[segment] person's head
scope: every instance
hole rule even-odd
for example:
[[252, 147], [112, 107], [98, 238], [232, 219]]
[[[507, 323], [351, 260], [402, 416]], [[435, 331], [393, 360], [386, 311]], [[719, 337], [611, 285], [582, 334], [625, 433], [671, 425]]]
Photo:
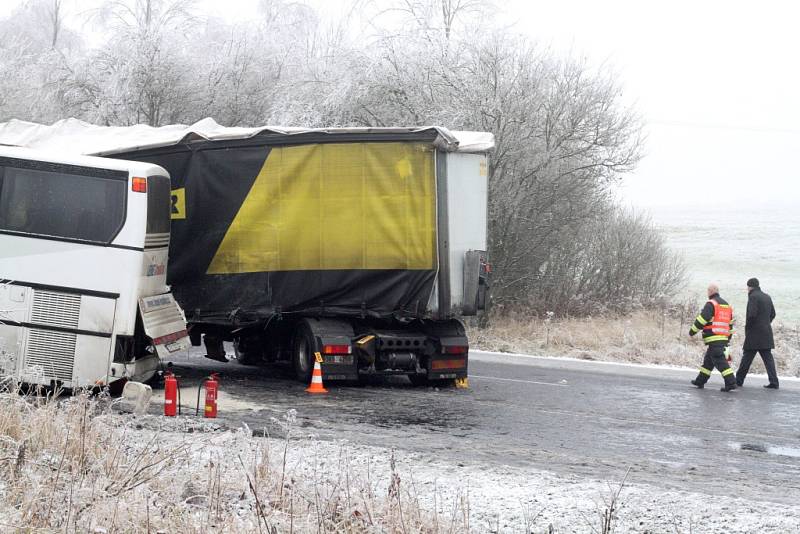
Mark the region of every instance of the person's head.
[[717, 283], [713, 282], [711, 283], [710, 283], [707, 289], [707, 293], [708, 297], [710, 297], [718, 293], [719, 293], [719, 287]]
[[758, 289], [760, 288], [760, 284], [758, 279], [756, 278], [752, 278], [747, 281], [747, 286], [748, 292], [752, 292], [754, 289]]

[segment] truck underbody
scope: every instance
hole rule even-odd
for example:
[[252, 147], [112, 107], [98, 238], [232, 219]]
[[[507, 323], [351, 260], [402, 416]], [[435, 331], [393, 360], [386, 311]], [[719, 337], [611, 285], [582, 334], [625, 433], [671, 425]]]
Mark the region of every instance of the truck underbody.
[[315, 317], [288, 315], [274, 315], [262, 323], [232, 329], [210, 324], [193, 324], [190, 333], [192, 344], [201, 345], [201, 334], [210, 358], [219, 358], [224, 355], [223, 341], [233, 342], [238, 362], [245, 365], [257, 365], [275, 362], [289, 362], [298, 381], [309, 382], [317, 352], [322, 356], [321, 366], [324, 380], [360, 382], [371, 376], [406, 375], [414, 385], [437, 385], [468, 376], [468, 341], [463, 324], [457, 320], [416, 320], [406, 323], [397, 321], [365, 318]]

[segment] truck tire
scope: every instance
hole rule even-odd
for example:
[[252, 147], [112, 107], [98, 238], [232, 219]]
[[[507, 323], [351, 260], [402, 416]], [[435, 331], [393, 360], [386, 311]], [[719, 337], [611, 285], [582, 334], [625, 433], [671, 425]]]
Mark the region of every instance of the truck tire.
[[255, 366], [263, 362], [263, 352], [258, 339], [256, 338], [244, 338], [238, 337], [234, 339], [233, 344], [236, 360], [240, 365]]
[[310, 327], [306, 321], [301, 321], [296, 327], [292, 342], [292, 362], [296, 379], [302, 383], [309, 384], [314, 364], [315, 340]]

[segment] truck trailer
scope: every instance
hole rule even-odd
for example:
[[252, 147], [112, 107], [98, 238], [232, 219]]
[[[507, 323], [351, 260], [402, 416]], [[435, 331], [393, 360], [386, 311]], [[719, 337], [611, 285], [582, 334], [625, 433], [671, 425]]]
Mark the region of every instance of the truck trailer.
[[494, 145], [491, 133], [453, 132], [441, 127], [405, 128], [225, 128], [208, 119], [190, 126], [97, 127], [71, 119], [48, 126], [13, 121], [0, 125], [0, 142], [150, 163], [166, 168], [171, 178], [172, 197], [168, 284], [186, 314], [192, 344], [199, 345], [203, 336], [209, 357], [224, 358], [223, 341], [233, 341], [238, 362], [245, 364], [289, 360], [299, 381], [309, 380], [316, 354], [321, 355], [324, 380], [360, 381], [371, 375], [407, 375], [415, 385], [437, 383], [467, 377], [469, 345], [462, 319], [479, 313], [485, 307], [489, 273], [487, 250], [487, 155]]

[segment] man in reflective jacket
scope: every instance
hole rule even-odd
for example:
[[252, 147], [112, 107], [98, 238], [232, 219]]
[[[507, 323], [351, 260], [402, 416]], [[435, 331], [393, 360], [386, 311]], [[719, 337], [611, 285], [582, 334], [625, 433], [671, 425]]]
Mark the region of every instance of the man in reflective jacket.
[[718, 285], [712, 282], [707, 289], [708, 300], [690, 328], [689, 336], [693, 336], [701, 330], [703, 341], [707, 347], [703, 363], [699, 370], [698, 377], [690, 382], [698, 388], [703, 388], [710, 377], [714, 366], [720, 371], [725, 383], [721, 390], [727, 392], [736, 389], [736, 381], [733, 369], [729, 365], [726, 357], [729, 352], [728, 346], [734, 331], [733, 309], [725, 300], [720, 297]]

